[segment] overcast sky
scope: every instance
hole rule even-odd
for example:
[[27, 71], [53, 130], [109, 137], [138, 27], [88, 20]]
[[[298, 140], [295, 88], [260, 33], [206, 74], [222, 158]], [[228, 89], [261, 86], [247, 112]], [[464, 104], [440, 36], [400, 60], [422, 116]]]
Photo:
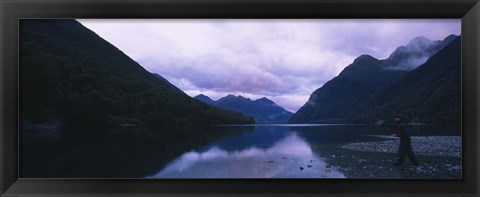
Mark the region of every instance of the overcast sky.
[[306, 20], [195, 20], [136, 19], [83, 19], [78, 21], [117, 47], [148, 70], [161, 75], [192, 97], [202, 93], [215, 100], [230, 94], [256, 99], [265, 96], [290, 111], [295, 112], [306, 102], [312, 92], [337, 75], [359, 55], [368, 54], [379, 59], [384, 59], [399, 46], [407, 44], [411, 39], [420, 36], [433, 40], [440, 40], [451, 34], [460, 35], [460, 19], [394, 20], [353, 20], [349, 19], [339, 20], [326, 19]]

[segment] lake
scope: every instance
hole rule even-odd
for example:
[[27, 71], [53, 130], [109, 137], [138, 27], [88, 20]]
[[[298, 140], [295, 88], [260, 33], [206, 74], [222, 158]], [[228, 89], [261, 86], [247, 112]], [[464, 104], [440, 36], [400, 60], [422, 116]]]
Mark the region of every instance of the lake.
[[[459, 166], [462, 158], [446, 157], [418, 156], [424, 167], [429, 169], [424, 173], [417, 173], [417, 168], [398, 169], [390, 165], [397, 155], [390, 153], [372, 153], [342, 149], [342, 145], [358, 142], [371, 142], [383, 140], [373, 136], [391, 135], [393, 128], [384, 126], [370, 125], [331, 125], [327, 124], [289, 125], [232, 125], [204, 127], [158, 129], [150, 128], [112, 128], [100, 130], [94, 129], [63, 129], [60, 133], [47, 136], [33, 133], [23, 134], [21, 150], [21, 177], [58, 177], [81, 178], [247, 178], [460, 178], [460, 170], [449, 170], [446, 165]], [[442, 136], [461, 135], [458, 128], [440, 125], [407, 126], [413, 136]]]

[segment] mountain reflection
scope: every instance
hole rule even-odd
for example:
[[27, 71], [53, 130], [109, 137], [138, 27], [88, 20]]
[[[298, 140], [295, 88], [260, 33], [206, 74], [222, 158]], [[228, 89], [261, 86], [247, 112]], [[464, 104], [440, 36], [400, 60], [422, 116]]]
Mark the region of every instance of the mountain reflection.
[[217, 145], [213, 145], [206, 148], [206, 151], [192, 151], [185, 153], [170, 163], [162, 170], [156, 174], [146, 178], [226, 178], [230, 177], [243, 178], [288, 178], [303, 177], [326, 178], [343, 178], [344, 176], [341, 172], [328, 168], [324, 160], [315, 154], [308, 143], [294, 132], [290, 132], [288, 135], [274, 143], [273, 145], [267, 148], [259, 147], [252, 145], [246, 148], [239, 150], [226, 150]]

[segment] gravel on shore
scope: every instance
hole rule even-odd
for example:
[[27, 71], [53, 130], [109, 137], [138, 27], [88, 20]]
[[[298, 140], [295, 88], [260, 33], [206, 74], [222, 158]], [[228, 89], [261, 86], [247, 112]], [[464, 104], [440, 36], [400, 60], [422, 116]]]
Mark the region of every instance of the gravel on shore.
[[[412, 141], [412, 146], [414, 153], [418, 155], [433, 156], [461, 157], [461, 146], [462, 144], [460, 136], [414, 136], [416, 137], [411, 137]], [[370, 142], [364, 142], [352, 143], [345, 145], [341, 146], [341, 148], [357, 151], [368, 152], [396, 153], [399, 145], [399, 139], [394, 137], [386, 136], [382, 136], [371, 136], [379, 138], [384, 139], [384, 141]]]

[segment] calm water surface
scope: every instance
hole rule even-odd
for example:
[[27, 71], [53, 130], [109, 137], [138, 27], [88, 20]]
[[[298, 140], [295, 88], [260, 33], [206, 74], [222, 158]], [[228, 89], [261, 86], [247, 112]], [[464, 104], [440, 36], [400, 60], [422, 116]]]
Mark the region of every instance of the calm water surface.
[[[140, 178], [144, 177], [149, 178], [343, 178], [347, 176], [333, 161], [337, 155], [338, 146], [354, 142], [380, 140], [368, 135], [390, 135], [394, 128], [372, 125], [231, 125], [202, 128], [172, 128], [168, 129], [142, 128], [112, 128], [99, 130], [82, 128], [70, 129], [66, 128], [49, 137], [48, 132], [30, 133], [22, 133], [21, 144], [21, 157], [20, 176], [26, 178]], [[410, 128], [412, 135], [461, 135], [458, 129], [441, 126], [415, 126]]]
[[[151, 178], [227, 178], [231, 177], [240, 178], [345, 178], [344, 174], [332, 167], [327, 158], [322, 157], [322, 147], [329, 148], [333, 146], [354, 142], [379, 140], [368, 135], [390, 135], [394, 128], [370, 125], [273, 125], [233, 126], [222, 126], [221, 129], [227, 130], [240, 127], [246, 131], [238, 135], [221, 139], [200, 148], [183, 153], [169, 163], [157, 173], [146, 177]], [[442, 126], [409, 126], [412, 135], [451, 135], [455, 133], [455, 129]]]

